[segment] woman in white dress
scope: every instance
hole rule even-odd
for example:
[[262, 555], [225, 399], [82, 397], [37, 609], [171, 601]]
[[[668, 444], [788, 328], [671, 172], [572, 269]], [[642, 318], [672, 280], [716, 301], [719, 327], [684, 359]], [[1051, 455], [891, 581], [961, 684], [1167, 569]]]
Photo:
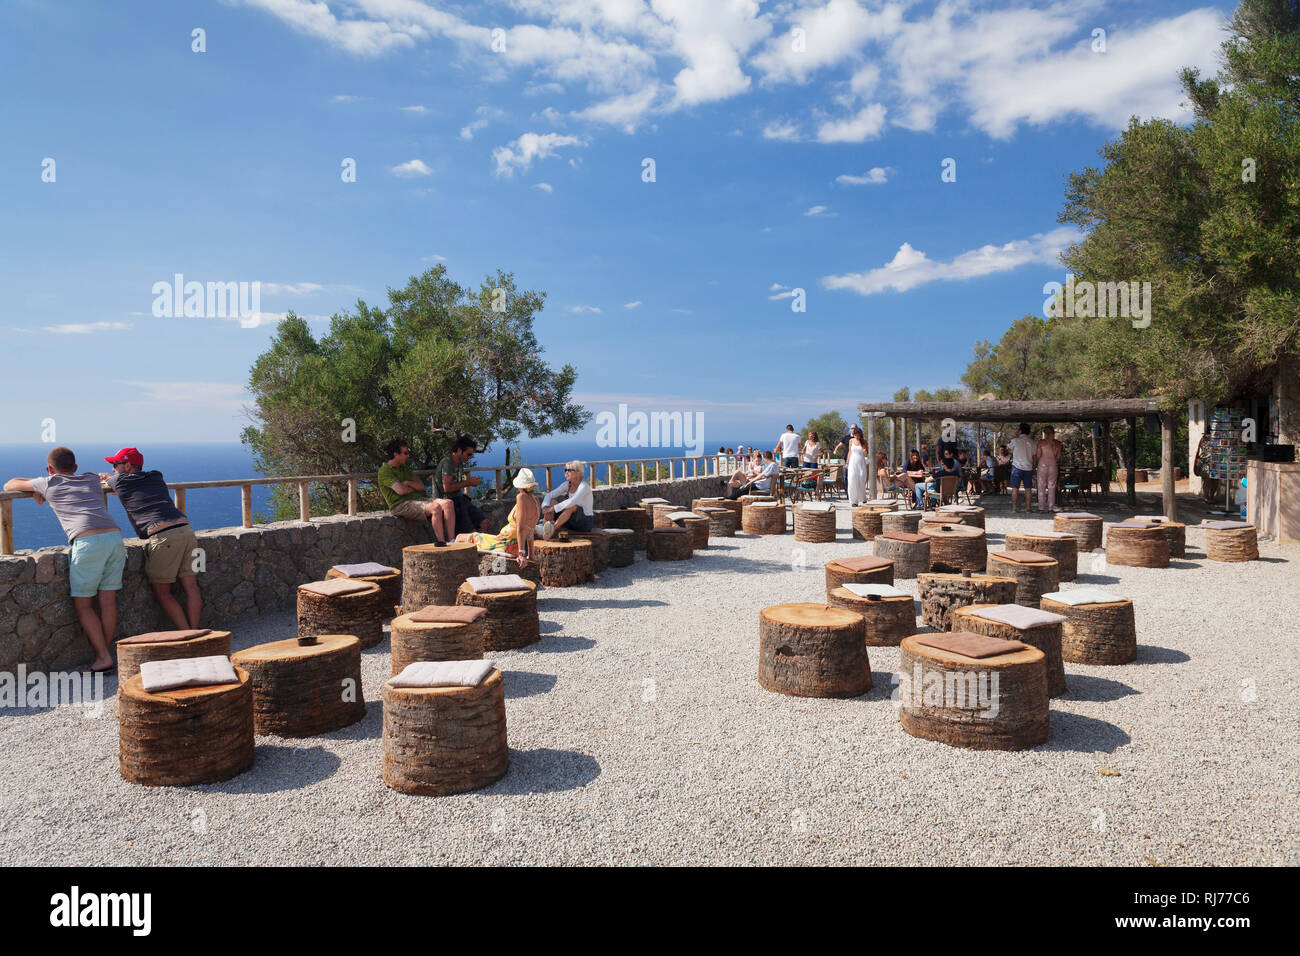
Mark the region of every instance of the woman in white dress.
[[847, 477], [848, 493], [850, 506], [856, 506], [865, 502], [866, 498], [867, 468], [866, 448], [861, 430], [854, 424], [851, 434], [848, 450]]

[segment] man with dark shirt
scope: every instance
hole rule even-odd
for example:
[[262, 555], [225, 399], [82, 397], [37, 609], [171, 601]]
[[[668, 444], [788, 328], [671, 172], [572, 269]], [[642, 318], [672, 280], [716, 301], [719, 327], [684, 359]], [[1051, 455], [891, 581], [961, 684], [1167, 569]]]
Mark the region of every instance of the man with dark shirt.
[[435, 499], [451, 500], [455, 513], [456, 534], [487, 531], [489, 522], [484, 514], [465, 492], [467, 488], [477, 487], [483, 481], [480, 477], [467, 475], [464, 467], [476, 450], [475, 440], [470, 436], [460, 435], [453, 449], [439, 464], [433, 476], [433, 495]]
[[[114, 467], [112, 473], [101, 473], [100, 478], [119, 499], [137, 535], [146, 545], [145, 570], [156, 600], [175, 627], [181, 630], [198, 628], [202, 604], [193, 560], [198, 547], [197, 538], [185, 514], [175, 507], [161, 471], [142, 471], [143, 456], [136, 448], [123, 448], [115, 455], [104, 459]], [[184, 610], [172, 594], [171, 585], [179, 580], [185, 599]]]

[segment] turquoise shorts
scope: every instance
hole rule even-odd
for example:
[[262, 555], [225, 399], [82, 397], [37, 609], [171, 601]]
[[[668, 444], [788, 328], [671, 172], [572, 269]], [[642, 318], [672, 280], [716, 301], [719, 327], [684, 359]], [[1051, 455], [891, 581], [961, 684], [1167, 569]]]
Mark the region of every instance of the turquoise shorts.
[[98, 591], [115, 591], [121, 589], [126, 552], [120, 532], [111, 531], [103, 533], [79, 537], [72, 544], [69, 557], [69, 576], [71, 597], [84, 598], [94, 597]]

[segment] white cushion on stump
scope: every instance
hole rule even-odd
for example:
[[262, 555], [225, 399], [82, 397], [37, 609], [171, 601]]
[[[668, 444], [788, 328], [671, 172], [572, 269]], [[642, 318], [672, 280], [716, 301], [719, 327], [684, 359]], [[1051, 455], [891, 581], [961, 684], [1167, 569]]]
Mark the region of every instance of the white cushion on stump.
[[467, 577], [466, 581], [474, 593], [490, 593], [521, 590], [527, 590], [529, 586], [527, 582], [517, 574], [511, 574]]
[[410, 663], [397, 675], [390, 678], [389, 685], [396, 687], [426, 687], [459, 686], [471, 687], [480, 685], [496, 666], [492, 660], [467, 660], [461, 661], [418, 662]]
[[906, 596], [908, 592], [899, 589], [891, 585], [877, 584], [846, 583], [841, 586], [857, 596], [864, 597], [874, 594], [883, 597], [893, 597]]
[[1121, 602], [1126, 599], [1100, 588], [1092, 587], [1082, 587], [1064, 591], [1043, 594], [1043, 598], [1073, 606], [1093, 604]]
[[205, 657], [144, 662], [140, 666], [140, 674], [145, 691], [152, 693], [184, 687], [194, 687], [238, 683], [239, 678], [229, 658], [225, 654]]
[[800, 510], [814, 512], [824, 512], [831, 511], [833, 506], [829, 503], [823, 502], [818, 503], [808, 503], [800, 505]]
[[335, 565], [331, 570], [338, 572], [345, 577], [350, 578], [365, 576], [394, 574], [396, 569], [376, 562], [367, 562], [365, 563]]
[[979, 617], [1007, 624], [1018, 629], [1023, 629], [1064, 622], [1067, 618], [1058, 614], [1016, 604], [1008, 604], [971, 612]]

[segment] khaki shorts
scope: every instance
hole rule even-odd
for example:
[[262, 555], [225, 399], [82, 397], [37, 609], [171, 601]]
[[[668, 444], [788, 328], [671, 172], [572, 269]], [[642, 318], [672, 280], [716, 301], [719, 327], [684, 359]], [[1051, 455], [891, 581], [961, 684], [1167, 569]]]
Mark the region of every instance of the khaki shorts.
[[391, 513], [399, 517], [415, 520], [427, 520], [428, 516], [425, 510], [427, 501], [423, 499], [410, 499], [399, 502], [391, 509]]
[[146, 557], [145, 568], [147, 577], [151, 584], [170, 584], [180, 577], [195, 576], [192, 560], [194, 550], [198, 547], [197, 538], [192, 527], [187, 524], [165, 529], [150, 536], [146, 542]]

